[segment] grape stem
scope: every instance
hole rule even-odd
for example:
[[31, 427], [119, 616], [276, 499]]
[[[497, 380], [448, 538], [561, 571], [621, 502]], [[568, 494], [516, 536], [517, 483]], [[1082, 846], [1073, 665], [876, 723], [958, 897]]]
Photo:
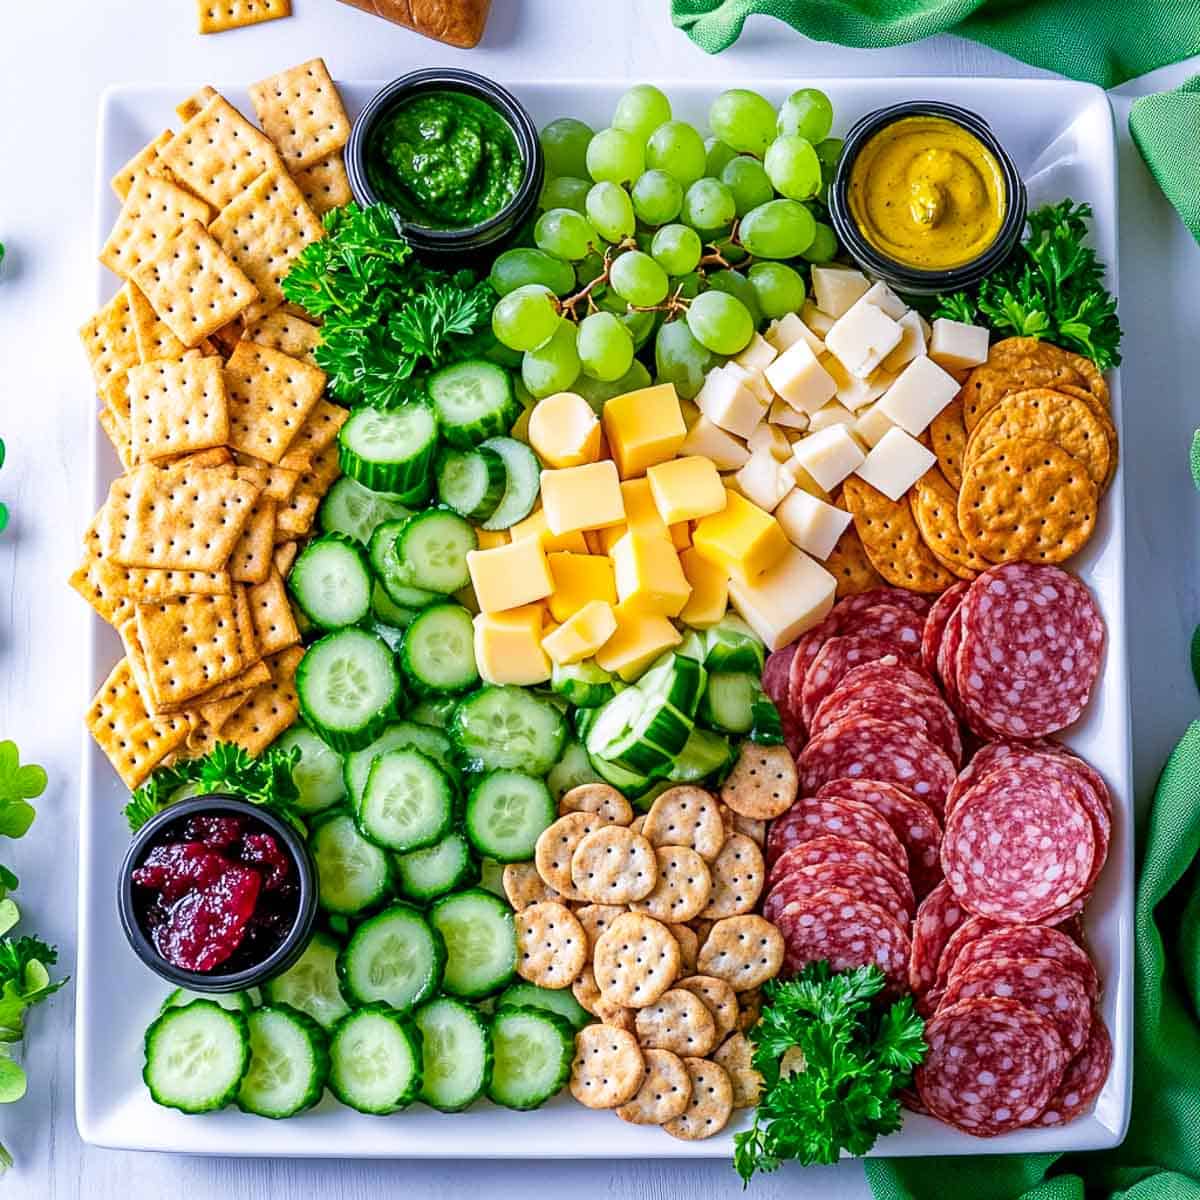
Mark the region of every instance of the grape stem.
[[626, 305], [631, 312], [664, 312], [668, 321], [685, 313], [691, 302], [690, 300], [682, 295], [684, 286], [682, 282], [668, 298], [660, 304], [645, 306], [639, 306], [631, 304]]
[[607, 247], [603, 255], [603, 271], [580, 290], [560, 302], [559, 307], [560, 314], [573, 321], [579, 321], [575, 308], [581, 302], [586, 301], [588, 314], [598, 311], [598, 307], [592, 297], [593, 290], [602, 285], [607, 284], [610, 276], [613, 258], [616, 252], [637, 247], [634, 238], [626, 238], [621, 242]]

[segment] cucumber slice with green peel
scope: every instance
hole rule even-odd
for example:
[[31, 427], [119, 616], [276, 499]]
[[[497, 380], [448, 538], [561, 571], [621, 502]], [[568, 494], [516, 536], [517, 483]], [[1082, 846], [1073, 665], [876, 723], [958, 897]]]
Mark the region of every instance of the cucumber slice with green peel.
[[357, 820], [361, 832], [376, 845], [397, 852], [406, 852], [435, 844], [450, 831], [454, 814], [454, 788], [451, 780], [433, 759], [413, 748], [397, 748], [385, 752], [373, 760], [357, 811]]
[[569, 1021], [576, 1031], [597, 1019], [579, 1004], [569, 988], [561, 989], [547, 989], [522, 980], [512, 984], [502, 992], [496, 1001], [496, 1011], [506, 1008], [536, 1008], [555, 1013]]
[[378, 622], [372, 622], [367, 626], [371, 632], [385, 642], [394, 655], [398, 653], [403, 641], [404, 631]]
[[398, 493], [397, 498], [404, 504], [414, 510], [425, 507], [432, 497], [434, 490], [433, 481], [428, 476], [411, 489]]
[[373, 582], [371, 598], [371, 612], [376, 621], [387, 627], [401, 631], [407, 627], [423, 605], [413, 606], [404, 606], [393, 601], [377, 578]]
[[299, 792], [292, 803], [305, 814], [324, 810], [343, 801], [346, 795], [343, 773], [343, 762], [340, 755], [303, 724], [296, 724], [276, 741], [275, 746], [286, 751], [299, 748], [300, 758], [291, 775]]
[[477, 534], [471, 524], [458, 514], [445, 509], [432, 509], [407, 518], [399, 533], [396, 549], [401, 564], [415, 587], [446, 595], [458, 591], [470, 582], [466, 556], [468, 552], [478, 548]]
[[575, 787], [586, 783], [603, 782], [602, 778], [595, 770], [581, 742], [572, 740], [566, 744], [559, 760], [546, 776], [546, 783], [556, 801], [568, 791]]
[[399, 557], [397, 539], [408, 518], [400, 520], [391, 520], [380, 523], [371, 534], [368, 546], [368, 556], [371, 568], [375, 572], [376, 583], [393, 603], [401, 608], [420, 609], [430, 603], [442, 599], [439, 593], [416, 587], [413, 583], [411, 575]]
[[431, 696], [420, 701], [407, 714], [409, 720], [415, 723], [439, 729], [447, 729], [458, 701], [456, 696]]
[[473, 786], [467, 801], [464, 822], [467, 839], [481, 855], [504, 863], [528, 861], [533, 858], [537, 838], [558, 817], [555, 801], [546, 784], [540, 779], [513, 770], [499, 770], [489, 774]]
[[288, 590], [298, 607], [315, 626], [328, 631], [360, 623], [369, 614], [372, 582], [367, 559], [358, 543], [344, 534], [327, 534], [312, 541], [301, 551], [288, 575]]
[[202, 993], [179, 987], [169, 993], [160, 1006], [160, 1013], [174, 1007], [183, 1007], [197, 1000], [209, 1000], [228, 1010], [243, 1013], [249, 1012], [254, 1006], [248, 992], [214, 993]]
[[329, 1071], [328, 1039], [323, 1029], [307, 1015], [285, 1005], [268, 1005], [251, 1012], [247, 1017], [250, 1046], [250, 1062], [237, 1093], [236, 1106], [245, 1112], [274, 1119], [287, 1118], [312, 1107], [321, 1099]]
[[446, 993], [466, 999], [475, 999], [498, 992], [511, 981], [515, 972], [517, 957], [515, 930], [512, 912], [506, 901], [479, 887], [446, 896], [434, 902], [428, 913], [429, 921], [443, 937], [447, 955], [442, 985]]
[[344, 992], [353, 1004], [387, 1003], [395, 1011], [406, 1012], [437, 992], [447, 954], [442, 939], [416, 908], [405, 904], [394, 904], [359, 924], [338, 957], [338, 974]]
[[492, 1052], [488, 1023], [478, 1011], [459, 1000], [449, 997], [442, 997], [424, 1003], [414, 1014], [413, 1020], [422, 1036], [423, 1078], [419, 1100], [443, 1112], [460, 1112], [484, 1093], [491, 1078]]
[[784, 735], [781, 717], [776, 705], [758, 686], [751, 704], [752, 724], [749, 736], [752, 742], [763, 745], [784, 745]]
[[505, 491], [493, 514], [482, 523], [482, 528], [489, 531], [505, 530], [526, 517], [532, 511], [540, 490], [540, 464], [535, 454], [527, 445], [511, 437], [495, 437], [481, 443], [482, 448], [494, 451], [504, 462], [506, 476]]
[[444, 437], [453, 447], [468, 448], [477, 445], [488, 438], [507, 433], [520, 412], [509, 372], [502, 367], [482, 359], [469, 359], [440, 369], [429, 376], [426, 387]]
[[460, 515], [475, 523], [485, 520], [493, 514], [504, 494], [506, 483], [506, 473], [503, 459], [493, 449], [477, 448], [473, 450], [444, 450], [439, 453], [436, 469], [436, 483], [438, 496], [441, 502]]
[[508, 1007], [497, 1012], [492, 1022], [493, 1070], [488, 1095], [493, 1102], [513, 1109], [526, 1110], [538, 1107], [560, 1091], [566, 1082], [574, 1055], [574, 1028], [566, 1018], [543, 1008], [529, 1007], [518, 1008]]
[[361, 749], [346, 755], [343, 775], [351, 804], [357, 807], [361, 800], [373, 762], [379, 756], [387, 751], [399, 748], [415, 748], [434, 760], [453, 781], [458, 782], [458, 769], [454, 759], [451, 741], [443, 731], [411, 721], [400, 721], [387, 725], [376, 739]]
[[327, 533], [342, 533], [365, 545], [375, 527], [382, 521], [399, 519], [411, 515], [411, 508], [394, 495], [372, 491], [347, 476], [342, 476], [332, 484], [321, 504], [317, 518], [321, 530]]
[[409, 1106], [419, 1093], [422, 1074], [421, 1036], [410, 1019], [379, 1003], [350, 1012], [333, 1030], [329, 1048], [331, 1067], [328, 1081], [330, 1089], [342, 1103], [363, 1113], [385, 1115]]
[[758, 677], [747, 672], [725, 671], [715, 671], [710, 673], [698, 715], [702, 723], [708, 727], [736, 734], [748, 734], [753, 726], [753, 706], [755, 697], [761, 690]]
[[234, 1099], [250, 1061], [250, 1046], [246, 1015], [222, 1007], [211, 1000], [197, 1000], [180, 1007], [172, 1007], [161, 1013], [146, 1031], [144, 1043], [145, 1059], [143, 1077], [152, 1098], [157, 1104], [187, 1113], [201, 1113], [220, 1109]]
[[353, 818], [347, 813], [337, 811], [315, 826], [310, 834], [309, 847], [317, 867], [319, 903], [328, 912], [353, 915], [377, 906], [390, 897], [392, 890], [391, 864], [387, 854], [361, 834]]
[[553, 691], [578, 708], [593, 708], [601, 706], [614, 696], [613, 675], [600, 667], [591, 659], [563, 666], [552, 664], [551, 685]]
[[385, 642], [375, 635], [359, 629], [344, 629], [327, 635], [309, 647], [296, 670], [296, 688], [301, 712], [306, 722], [326, 743], [339, 752], [355, 751], [373, 740], [394, 713], [400, 694], [400, 679], [392, 653]]
[[471, 614], [459, 604], [444, 603], [432, 605], [422, 610], [406, 630], [399, 654], [400, 667], [418, 693], [459, 693], [474, 687], [480, 679], [474, 651], [474, 627]]
[[735, 615], [729, 614], [705, 632], [705, 666], [711, 671], [744, 671], [751, 672], [761, 677], [765, 659], [765, 646], [745, 621]]
[[277, 1005], [287, 1005], [306, 1014], [327, 1030], [331, 1028], [351, 1009], [341, 990], [337, 972], [337, 960], [341, 945], [332, 937], [319, 931], [314, 933], [300, 958], [286, 971], [266, 982], [263, 989], [266, 1002]]
[[703, 636], [699, 632], [692, 630], [687, 633], [681, 643], [673, 649], [673, 653], [691, 658], [703, 665], [706, 656], [707, 650]]
[[734, 749], [727, 737], [711, 730], [695, 727], [690, 735], [683, 749], [675, 758], [665, 776], [666, 780], [673, 783], [697, 782], [724, 771], [731, 765], [735, 756]]
[[483, 890], [500, 898], [507, 900], [506, 894], [503, 884], [503, 874], [505, 865], [489, 858], [482, 858], [480, 862], [480, 876], [478, 887]]
[[662, 779], [650, 783], [646, 791], [638, 795], [630, 797], [631, 805], [637, 813], [647, 813], [659, 795], [674, 785], [670, 780]]
[[553, 703], [518, 686], [500, 685], [483, 687], [461, 700], [451, 721], [450, 736], [470, 770], [514, 769], [536, 776], [544, 775], [557, 760], [566, 741], [567, 725], [563, 715]]
[[601, 779], [631, 798], [639, 795], [645, 791], [652, 782], [649, 777], [628, 770], [620, 765], [589, 753], [589, 760]]
[[476, 879], [477, 869], [468, 841], [462, 833], [452, 832], [433, 846], [397, 856], [395, 866], [400, 891], [408, 898], [419, 903], [426, 903], [438, 897], [468, 886]]
[[338, 432], [339, 461], [343, 473], [369, 489], [401, 496], [426, 482], [437, 443], [437, 421], [431, 409], [421, 403], [411, 403], [386, 410], [365, 406], [356, 409]]

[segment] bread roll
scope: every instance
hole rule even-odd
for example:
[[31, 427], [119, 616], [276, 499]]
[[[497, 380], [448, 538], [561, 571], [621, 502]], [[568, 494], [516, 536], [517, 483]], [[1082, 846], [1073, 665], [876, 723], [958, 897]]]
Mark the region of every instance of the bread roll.
[[483, 36], [492, 0], [341, 0], [343, 2], [413, 30], [423, 35], [447, 44], [462, 48], [473, 48]]

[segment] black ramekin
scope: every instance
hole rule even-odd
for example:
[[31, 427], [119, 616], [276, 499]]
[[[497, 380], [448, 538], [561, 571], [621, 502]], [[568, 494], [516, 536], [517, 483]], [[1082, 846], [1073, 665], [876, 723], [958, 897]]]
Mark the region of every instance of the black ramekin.
[[410, 222], [396, 214], [397, 225], [416, 251], [430, 255], [460, 256], [481, 250], [510, 236], [533, 214], [541, 191], [545, 172], [544, 157], [535, 123], [520, 102], [504, 87], [477, 73], [456, 68], [429, 68], [409, 73], [384, 86], [362, 110], [354, 122], [344, 155], [353, 197], [362, 207], [380, 202], [370, 183], [366, 168], [366, 150], [377, 122], [408, 98], [421, 93], [453, 91], [469, 94], [487, 103], [505, 119], [512, 130], [525, 165], [524, 179], [514, 198], [496, 214], [480, 224], [454, 229], [438, 229]]
[[[906, 101], [874, 111], [858, 121], [848, 133], [829, 194], [831, 220], [841, 245], [864, 271], [885, 281], [898, 291], [919, 295], [946, 293], [969, 288], [996, 269], [1009, 255], [1024, 230], [1027, 201], [1025, 185], [1010, 155], [981, 116], [961, 107], [937, 101]], [[869, 139], [886, 126], [904, 118], [915, 116], [937, 116], [956, 123], [980, 140], [998, 160], [1004, 178], [1006, 194], [1006, 212], [998, 236], [977, 259], [952, 269], [922, 270], [901, 263], [881, 253], [862, 235], [849, 207], [849, 182], [857, 155]]]
[[[228, 794], [212, 793], [173, 803], [149, 820], [135, 835], [122, 862], [118, 883], [118, 907], [120, 920], [130, 946], [145, 965], [172, 984], [199, 992], [222, 993], [241, 991], [260, 984], [288, 969], [304, 952], [317, 912], [317, 872], [306, 844], [297, 830], [262, 806]], [[279, 946], [263, 962], [235, 973], [194, 972], [178, 967], [164, 959], [140, 925], [134, 903], [132, 875], [163, 827], [196, 814], [212, 815], [233, 814], [261, 824], [277, 838], [295, 865], [299, 887], [297, 914], [291, 929]]]

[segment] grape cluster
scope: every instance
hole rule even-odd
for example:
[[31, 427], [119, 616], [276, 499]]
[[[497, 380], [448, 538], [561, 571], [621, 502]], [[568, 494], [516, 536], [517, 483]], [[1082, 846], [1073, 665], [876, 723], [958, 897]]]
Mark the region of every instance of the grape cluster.
[[722, 357], [738, 354], [767, 321], [801, 309], [807, 289], [798, 265], [830, 261], [838, 249], [824, 203], [842, 142], [829, 136], [833, 114], [829, 99], [815, 88], [796, 91], [777, 109], [752, 90], [732, 89], [718, 96], [709, 110], [710, 135], [706, 140], [694, 126], [673, 117], [669, 99], [655, 86], [641, 83], [620, 96], [609, 127], [597, 132], [570, 116], [551, 121], [541, 132], [547, 176], [530, 245], [507, 250], [493, 263], [490, 279], [499, 297], [492, 316], [493, 334], [508, 349], [521, 353], [521, 380], [534, 398], [573, 388], [594, 403], [652, 381], [638, 353], [652, 341], [656, 376], [690, 399]]

